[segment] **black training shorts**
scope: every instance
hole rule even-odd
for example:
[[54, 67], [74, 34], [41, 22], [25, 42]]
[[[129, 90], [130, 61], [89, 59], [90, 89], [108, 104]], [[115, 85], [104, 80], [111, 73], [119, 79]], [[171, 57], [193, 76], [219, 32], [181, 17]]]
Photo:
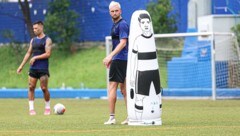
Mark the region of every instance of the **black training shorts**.
[[137, 90], [136, 88], [137, 92], [135, 93], [144, 95], [146, 96], [149, 96], [150, 88], [152, 81], [157, 95], [160, 93], [160, 83], [159, 70], [157, 69], [158, 70], [142, 71], [137, 71], [137, 83], [136, 81]]
[[127, 65], [127, 61], [125, 60], [113, 60], [110, 67], [109, 77], [109, 81], [115, 82], [124, 83], [126, 77]]
[[46, 68], [46, 71], [45, 69], [41, 70], [35, 69], [30, 69], [29, 72], [28, 76], [29, 75], [31, 77], [35, 78], [40, 79], [40, 77], [47, 75], [49, 78], [50, 76], [49, 72]]

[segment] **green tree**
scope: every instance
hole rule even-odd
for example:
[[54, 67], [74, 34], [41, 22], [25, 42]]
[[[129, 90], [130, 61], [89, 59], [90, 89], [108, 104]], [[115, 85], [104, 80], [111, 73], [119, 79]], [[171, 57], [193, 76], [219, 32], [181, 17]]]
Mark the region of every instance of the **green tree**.
[[147, 6], [147, 10], [151, 16], [154, 30], [155, 33], [171, 33], [176, 32], [177, 29], [175, 15], [169, 13], [172, 11], [173, 7], [172, 8], [170, 0], [158, 0], [156, 1], [150, 2]]
[[52, 38], [53, 42], [57, 44], [58, 48], [64, 50], [68, 49], [68, 51], [70, 51], [72, 43], [72, 42], [76, 40], [79, 35], [79, 30], [76, 25], [77, 25], [77, 21], [75, 20], [79, 17], [78, 13], [73, 10], [70, 9], [70, 0], [54, 0], [49, 3], [48, 12], [46, 16], [44, 26], [45, 24], [45, 32]]

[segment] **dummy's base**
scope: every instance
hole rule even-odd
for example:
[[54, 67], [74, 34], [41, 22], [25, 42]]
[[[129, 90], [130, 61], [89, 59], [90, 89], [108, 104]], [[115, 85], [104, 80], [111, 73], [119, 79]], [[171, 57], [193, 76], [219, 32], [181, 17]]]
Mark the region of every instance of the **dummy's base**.
[[143, 120], [139, 121], [137, 120], [133, 120], [129, 119], [128, 124], [128, 125], [137, 126], [143, 126], [158, 125], [162, 125], [162, 121], [160, 117], [159, 119], [151, 120]]

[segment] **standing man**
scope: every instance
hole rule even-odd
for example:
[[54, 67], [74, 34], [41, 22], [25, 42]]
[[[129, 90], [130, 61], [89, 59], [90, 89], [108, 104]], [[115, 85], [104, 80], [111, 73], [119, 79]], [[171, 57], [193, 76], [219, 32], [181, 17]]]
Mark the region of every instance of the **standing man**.
[[[122, 94], [123, 94], [125, 102], [125, 104], [127, 104], [126, 99], [126, 73], [127, 67], [128, 47], [128, 43], [129, 27], [127, 23], [121, 16], [122, 13], [120, 4], [118, 2], [112, 1], [109, 6], [109, 11], [113, 21], [113, 25], [111, 31], [112, 43], [112, 47], [113, 45], [112, 51], [107, 57], [103, 59], [103, 64], [108, 68], [110, 67], [109, 77], [108, 94], [109, 108], [110, 116], [108, 121], [103, 124], [107, 125], [116, 124], [115, 115], [115, 106], [117, 98], [117, 91], [118, 85], [120, 85], [120, 89]], [[128, 123], [128, 119], [127, 119], [120, 124], [126, 124]]]
[[40, 80], [40, 86], [43, 92], [45, 101], [45, 110], [44, 115], [50, 115], [50, 94], [48, 88], [48, 79], [50, 75], [49, 72], [48, 67], [49, 69], [49, 65], [48, 58], [49, 60], [51, 54], [52, 42], [50, 38], [44, 34], [43, 29], [44, 29], [44, 25], [42, 21], [36, 21], [38, 22], [33, 23], [33, 30], [36, 37], [35, 37], [31, 39], [29, 48], [20, 66], [18, 67], [17, 72], [19, 74], [30, 57], [31, 57], [30, 61], [29, 78], [29, 88], [28, 92], [29, 106], [29, 114], [32, 115], [36, 115], [36, 113], [34, 109], [34, 94], [36, 86], [38, 80]]

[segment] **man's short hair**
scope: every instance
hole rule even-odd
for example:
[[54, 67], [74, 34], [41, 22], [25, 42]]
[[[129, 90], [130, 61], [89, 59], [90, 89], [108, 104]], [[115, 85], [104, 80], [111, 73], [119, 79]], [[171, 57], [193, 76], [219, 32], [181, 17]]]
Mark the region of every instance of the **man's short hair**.
[[118, 6], [121, 10], [121, 6], [119, 2], [111, 1], [111, 3], [109, 5], [109, 9], [114, 6]]
[[39, 24], [37, 25], [41, 24], [39, 25], [43, 25], [45, 24], [41, 21], [37, 21], [32, 24], [34, 25]]
[[141, 14], [140, 14], [138, 18], [139, 23], [141, 20], [142, 19], [146, 18], [149, 19], [150, 23], [151, 21], [151, 19], [149, 15], [145, 13]]

